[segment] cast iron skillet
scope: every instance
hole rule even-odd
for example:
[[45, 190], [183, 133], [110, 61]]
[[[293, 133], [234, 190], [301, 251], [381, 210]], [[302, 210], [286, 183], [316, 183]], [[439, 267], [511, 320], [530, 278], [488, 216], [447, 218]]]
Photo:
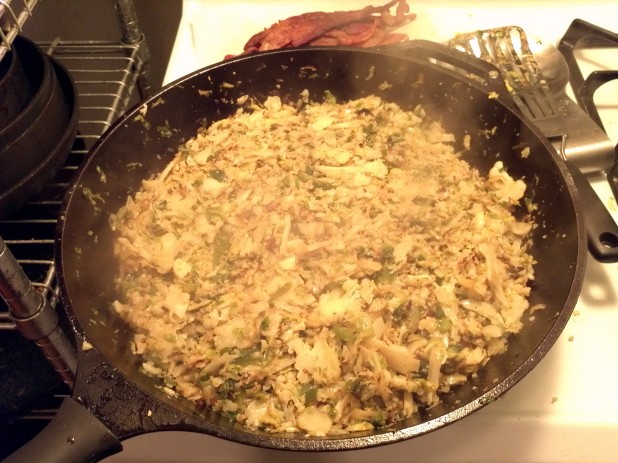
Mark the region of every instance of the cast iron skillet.
[[[94, 461], [121, 450], [120, 440], [145, 432], [171, 429], [201, 432], [242, 443], [272, 448], [309, 451], [357, 449], [400, 441], [432, 431], [464, 417], [500, 396], [533, 368], [551, 347], [569, 319], [582, 285], [586, 254], [586, 240], [578, 197], [566, 166], [541, 134], [503, 101], [507, 91], [493, 79], [492, 67], [462, 53], [426, 42], [416, 42], [375, 50], [316, 48], [284, 50], [244, 57], [211, 66], [174, 82], [122, 117], [95, 146], [67, 197], [58, 230], [57, 258], [62, 297], [74, 331], [79, 352], [77, 379], [71, 399], [65, 401], [53, 422], [33, 441], [6, 461], [50, 461]], [[249, 431], [222, 418], [162, 392], [154, 380], [139, 371], [139, 360], [130, 353], [131, 333], [109, 308], [116, 295], [113, 284], [115, 264], [112, 252], [113, 236], [108, 223], [109, 215], [125, 203], [127, 196], [140, 188], [140, 181], [163, 169], [183, 142], [193, 135], [199, 127], [234, 113], [236, 98], [247, 93], [261, 99], [273, 93], [294, 101], [305, 87], [316, 100], [329, 89], [340, 101], [373, 93], [411, 109], [421, 102], [428, 113], [456, 135], [458, 148], [462, 148], [462, 137], [471, 135], [472, 151], [466, 158], [484, 174], [498, 160], [502, 160], [510, 173], [528, 183], [527, 197], [536, 204], [533, 253], [538, 261], [530, 303], [546, 305], [546, 309], [535, 313], [534, 321], [524, 316], [524, 330], [513, 339], [508, 353], [492, 359], [475, 378], [446, 397], [443, 404], [389, 427], [344, 436], [317, 438]], [[86, 340], [95, 347], [82, 348]], [[520, 155], [529, 146], [530, 156]]]

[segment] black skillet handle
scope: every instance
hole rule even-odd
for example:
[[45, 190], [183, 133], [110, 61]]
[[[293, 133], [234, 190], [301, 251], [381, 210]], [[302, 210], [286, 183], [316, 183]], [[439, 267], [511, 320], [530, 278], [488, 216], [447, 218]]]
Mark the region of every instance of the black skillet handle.
[[606, 263], [618, 262], [618, 226], [588, 181], [578, 168], [567, 162], [569, 169], [582, 203], [585, 209], [584, 218], [586, 225], [588, 247], [590, 252], [596, 260]]
[[120, 452], [122, 448], [120, 441], [92, 414], [75, 400], [69, 397], [65, 399], [54, 418], [34, 439], [5, 459], [2, 463], [31, 463], [35, 462], [56, 463], [88, 463], [98, 461], [110, 455]]
[[417, 39], [383, 46], [375, 48], [380, 52], [404, 58], [420, 60], [440, 67], [442, 71], [452, 74], [465, 79], [471, 84], [476, 86], [488, 94], [489, 98], [495, 97], [513, 109], [518, 109], [507, 88], [499, 70], [495, 65], [452, 47], [427, 40]]
[[617, 202], [618, 202], [618, 144], [615, 148], [616, 156], [614, 163], [610, 168], [607, 173], [608, 180], [610, 187]]

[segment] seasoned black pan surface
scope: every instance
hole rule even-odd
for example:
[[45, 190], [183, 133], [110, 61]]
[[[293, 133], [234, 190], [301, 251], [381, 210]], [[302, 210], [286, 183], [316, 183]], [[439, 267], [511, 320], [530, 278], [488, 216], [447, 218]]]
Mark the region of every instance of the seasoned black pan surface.
[[[57, 258], [63, 300], [81, 349], [75, 389], [69, 406], [93, 415], [110, 430], [96, 434], [98, 444], [87, 450], [72, 450], [65, 442], [80, 430], [65, 426], [56, 440], [65, 452], [63, 461], [88, 461], [121, 449], [117, 440], [153, 430], [180, 429], [206, 433], [247, 444], [283, 449], [316, 451], [354, 449], [401, 441], [445, 426], [488, 404], [516, 383], [540, 361], [562, 331], [572, 311], [582, 285], [586, 253], [586, 242], [579, 202], [568, 170], [551, 146], [531, 124], [521, 118], [508, 102], [508, 92], [497, 81], [491, 67], [469, 56], [426, 42], [411, 42], [404, 45], [372, 50], [329, 48], [293, 49], [254, 55], [216, 64], [172, 83], [118, 120], [94, 147], [66, 201], [58, 232]], [[502, 160], [511, 176], [524, 179], [528, 186], [527, 197], [536, 204], [533, 254], [538, 262], [530, 303], [545, 304], [547, 308], [524, 320], [524, 329], [513, 338], [508, 352], [491, 360], [477, 377], [447, 396], [441, 405], [389, 427], [351, 435], [319, 438], [252, 432], [162, 392], [154, 380], [139, 371], [139, 360], [131, 352], [131, 332], [109, 307], [117, 295], [114, 286], [115, 263], [112, 250], [114, 239], [108, 220], [141, 185], [141, 180], [155, 175], [171, 160], [180, 144], [195, 134], [198, 128], [234, 113], [237, 98], [246, 94], [262, 99], [274, 93], [294, 102], [305, 88], [317, 100], [328, 90], [340, 101], [374, 93], [410, 109], [421, 103], [429, 114], [454, 134], [461, 149], [465, 135], [471, 135], [472, 154], [466, 159], [484, 174], [498, 160]], [[531, 155], [522, 158], [521, 151], [529, 146]]]

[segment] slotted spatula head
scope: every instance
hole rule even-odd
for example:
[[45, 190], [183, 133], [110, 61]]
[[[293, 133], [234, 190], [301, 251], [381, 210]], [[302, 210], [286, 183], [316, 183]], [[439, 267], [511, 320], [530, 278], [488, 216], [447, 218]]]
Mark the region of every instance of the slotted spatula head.
[[567, 160], [566, 152], [567, 128], [565, 117], [567, 110], [567, 103], [550, 90], [549, 86], [541, 71], [536, 58], [530, 48], [527, 37], [522, 28], [515, 26], [509, 26], [456, 35], [448, 45], [494, 64], [498, 68], [514, 101], [522, 114], [538, 127], [549, 140], [555, 142], [556, 150], [566, 162], [582, 200], [588, 208], [585, 217], [589, 248], [597, 260], [604, 262], [618, 262], [618, 227], [590, 184], [577, 167]]
[[535, 57], [529, 46], [528, 39], [523, 29], [517, 26], [502, 27], [459, 34], [449, 41], [450, 46], [475, 56], [493, 64], [499, 69], [512, 96], [519, 109], [526, 117], [535, 122], [562, 117], [566, 109], [564, 103], [551, 91], [547, 82], [543, 75]]

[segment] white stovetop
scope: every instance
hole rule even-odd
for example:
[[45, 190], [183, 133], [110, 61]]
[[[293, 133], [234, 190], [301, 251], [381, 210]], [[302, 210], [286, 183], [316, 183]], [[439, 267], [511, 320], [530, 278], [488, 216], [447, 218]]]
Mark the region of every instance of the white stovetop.
[[[601, 264], [589, 258], [584, 287], [573, 317], [553, 348], [533, 371], [499, 400], [455, 424], [409, 441], [372, 449], [324, 454], [291, 453], [250, 447], [199, 434], [163, 432], [133, 438], [124, 442], [125, 451], [107, 459], [105, 463], [234, 461], [353, 462], [373, 461], [494, 462], [618, 462], [618, 369], [615, 364], [618, 350], [618, 264]], [[618, 1], [517, 0], [423, 1], [408, 0], [412, 10], [418, 14], [417, 19], [401, 29], [411, 37], [445, 41], [455, 33], [507, 25], [521, 25], [530, 36], [555, 44], [560, 39], [573, 19], [580, 18], [614, 31], [618, 31]], [[184, 0], [183, 17], [165, 81], [170, 82], [196, 69], [220, 61], [227, 53], [239, 53], [250, 36], [282, 18], [309, 11], [328, 11], [360, 8], [370, 3], [366, 0], [266, 1]], [[618, 142], [618, 97], [600, 112], [614, 144]], [[618, 208], [602, 175], [589, 179], [617, 221]], [[618, 94], [618, 86], [609, 86], [598, 96]], [[617, 54], [612, 53], [613, 69], [617, 69]], [[387, 3], [375, 0], [374, 5]]]

